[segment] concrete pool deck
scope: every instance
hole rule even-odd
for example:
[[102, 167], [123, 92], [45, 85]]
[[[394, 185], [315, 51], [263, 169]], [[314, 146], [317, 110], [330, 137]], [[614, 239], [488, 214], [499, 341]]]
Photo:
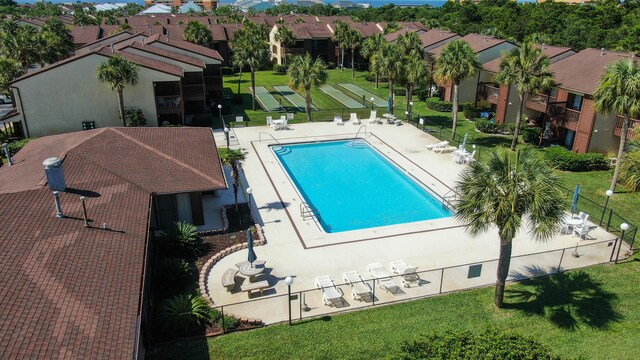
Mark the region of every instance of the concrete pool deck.
[[[395, 295], [376, 290], [377, 303], [403, 300], [488, 284], [495, 280], [495, 261], [499, 254], [499, 241], [495, 229], [473, 239], [460, 224], [451, 218], [328, 234], [323, 232], [316, 222], [310, 219], [304, 220], [300, 214], [301, 197], [269, 147], [277, 142], [290, 143], [353, 138], [360, 127], [351, 125], [337, 126], [331, 123], [290, 124], [290, 130], [274, 131], [267, 127], [234, 128], [236, 148], [241, 148], [245, 154], [243, 188], [250, 186], [253, 190], [254, 219], [263, 226], [267, 245], [254, 248], [258, 258], [266, 261], [267, 273], [266, 278], [271, 287], [259, 301], [225, 307], [225, 312], [244, 318], [257, 318], [269, 323], [284, 321], [288, 312], [286, 297], [278, 296], [288, 292], [283, 280], [287, 276], [294, 276], [293, 292], [313, 289], [315, 276], [330, 275], [337, 284], [342, 284], [342, 272], [356, 270], [365, 280], [372, 279], [367, 272], [367, 264], [380, 261], [390, 274], [389, 262], [399, 259], [418, 267], [425, 285], [403, 290], [403, 294]], [[402, 169], [430, 188], [433, 192], [441, 197], [447, 195], [465, 166], [452, 163], [452, 154], [437, 154], [426, 149], [425, 145], [438, 142], [436, 138], [410, 125], [366, 124], [366, 135], [361, 129], [360, 136]], [[589, 233], [594, 239], [584, 240], [568, 235], [559, 235], [551, 241], [542, 243], [529, 239], [526, 232], [520, 233], [514, 240], [511, 270], [513, 279], [557, 270], [561, 263], [561, 268], [577, 268], [608, 261], [615, 236], [598, 227]], [[222, 286], [221, 277], [227, 269], [235, 268], [235, 264], [246, 260], [247, 250], [228, 255], [213, 266], [207, 280], [209, 295], [217, 306], [248, 301], [246, 293], [239, 291], [229, 292]], [[312, 309], [306, 316], [323, 315], [337, 310], [322, 304], [320, 292], [307, 294], [305, 301]], [[338, 310], [355, 309], [366, 305], [351, 299], [348, 286], [341, 286], [348, 304]], [[474, 278], [469, 277], [469, 264], [483, 264], [480, 275]], [[563, 250], [581, 245], [578, 257], [572, 257]], [[222, 136], [216, 132], [216, 140]], [[444, 271], [439, 269], [453, 267]]]

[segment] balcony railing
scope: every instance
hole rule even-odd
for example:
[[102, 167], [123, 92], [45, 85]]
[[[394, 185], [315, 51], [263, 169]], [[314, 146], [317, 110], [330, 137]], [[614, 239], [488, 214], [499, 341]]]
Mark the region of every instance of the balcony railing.
[[555, 102], [557, 98], [546, 95], [538, 94], [534, 94], [536, 95], [529, 96], [526, 102], [526, 107], [543, 113], [547, 111], [547, 105], [551, 102]]
[[499, 97], [499, 89], [498, 87], [486, 84], [481, 84], [478, 89], [478, 100], [487, 101], [493, 104], [497, 104]]
[[183, 85], [183, 95], [184, 95], [186, 99], [187, 97], [192, 98], [203, 98], [204, 96], [204, 88], [203, 84], [199, 84], [197, 85]]
[[577, 125], [580, 115], [580, 111], [568, 108], [566, 108], [566, 122], [570, 124], [573, 124]]
[[178, 95], [174, 95], [170, 96], [156, 96], [156, 102], [158, 114], [178, 114], [182, 113], [182, 108], [181, 103], [182, 97]]
[[[627, 133], [627, 140], [640, 140], [640, 120], [636, 119], [630, 119], [629, 127]], [[617, 115], [616, 118], [616, 125], [614, 129], [614, 135], [621, 136], [622, 126], [624, 117]]]
[[580, 111], [572, 109], [566, 107], [566, 102], [549, 102], [548, 110], [547, 114], [551, 120], [561, 126], [566, 128], [570, 130], [576, 130], [578, 123], [580, 115]]

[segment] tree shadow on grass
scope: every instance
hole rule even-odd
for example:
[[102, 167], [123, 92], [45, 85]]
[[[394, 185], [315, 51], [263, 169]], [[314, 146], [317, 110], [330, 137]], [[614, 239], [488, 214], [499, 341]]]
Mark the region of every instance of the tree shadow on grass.
[[[596, 329], [606, 329], [613, 323], [621, 321], [623, 316], [615, 310], [614, 306], [618, 296], [603, 289], [601, 284], [582, 271], [573, 271], [549, 276], [538, 277], [521, 283], [513, 289], [506, 290], [506, 294], [511, 302], [505, 304], [505, 308], [520, 310], [526, 314], [546, 317], [550, 321], [558, 327], [569, 330], [575, 330], [583, 324]], [[527, 272], [535, 274], [535, 269]]]
[[206, 337], [201, 336], [193, 339], [172, 341], [159, 346], [153, 347], [147, 350], [146, 356], [145, 358], [149, 360], [155, 360], [174, 359], [178, 358], [200, 360], [210, 359], [208, 346]]

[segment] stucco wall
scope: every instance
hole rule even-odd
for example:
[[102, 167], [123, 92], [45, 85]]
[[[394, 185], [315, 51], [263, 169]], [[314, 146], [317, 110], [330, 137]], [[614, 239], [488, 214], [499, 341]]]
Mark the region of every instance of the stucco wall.
[[502, 53], [510, 50], [517, 46], [507, 42], [505, 42], [500, 44], [493, 47], [487, 49], [478, 53], [478, 60], [480, 64], [484, 64], [495, 59], [499, 58], [502, 54]]
[[617, 153], [620, 141], [619, 137], [614, 135], [613, 133], [616, 121], [616, 116], [612, 114], [608, 115], [605, 115], [598, 113], [595, 120], [588, 151], [590, 152], [611, 153]]
[[[30, 137], [38, 137], [82, 130], [82, 121], [95, 121], [96, 127], [121, 126], [117, 102], [117, 95], [96, 77], [97, 67], [109, 57], [93, 54], [25, 79], [15, 84], [19, 89]], [[179, 81], [179, 77], [138, 66], [138, 83], [134, 86], [129, 86], [124, 89], [124, 106], [141, 108], [150, 126], [157, 126], [157, 120], [153, 85], [153, 81]]]
[[[278, 31], [277, 26], [274, 25], [271, 30], [269, 34], [269, 48], [271, 55], [271, 59], [276, 59], [276, 63], [278, 64], [282, 64], [281, 51], [281, 47], [279, 42], [275, 40], [275, 35]], [[274, 53], [273, 49], [274, 45], [276, 49]]]

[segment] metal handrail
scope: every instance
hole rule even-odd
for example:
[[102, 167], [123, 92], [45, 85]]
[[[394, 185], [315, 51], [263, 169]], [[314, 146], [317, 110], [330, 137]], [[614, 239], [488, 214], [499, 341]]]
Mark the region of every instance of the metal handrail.
[[450, 189], [449, 191], [442, 196], [442, 202], [443, 208], [445, 205], [445, 201], [449, 207], [453, 207], [453, 205], [450, 199], [457, 200], [458, 196], [459, 196], [458, 192], [454, 189]]
[[356, 140], [359, 134], [360, 131], [364, 126], [365, 130], [364, 134], [366, 137], [366, 125], [361, 125], [358, 129], [358, 131], [357, 131], [355, 136], [354, 136], [353, 140]]
[[312, 218], [317, 219], [317, 209], [314, 207], [305, 202], [301, 202], [300, 205], [300, 213], [303, 220], [305, 220], [308, 218]]
[[272, 136], [272, 134], [265, 132], [260, 132], [259, 135], [259, 142], [262, 142], [262, 136], [263, 134], [267, 135], [273, 139], [278, 145], [282, 145], [277, 139]]

